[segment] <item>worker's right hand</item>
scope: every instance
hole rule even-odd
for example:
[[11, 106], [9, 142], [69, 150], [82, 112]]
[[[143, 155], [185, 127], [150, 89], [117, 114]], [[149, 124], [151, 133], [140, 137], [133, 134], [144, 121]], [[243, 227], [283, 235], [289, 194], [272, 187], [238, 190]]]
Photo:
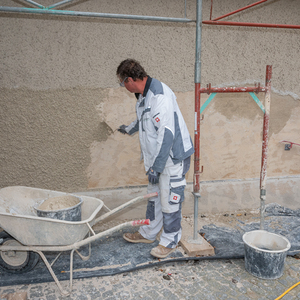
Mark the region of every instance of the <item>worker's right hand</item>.
[[118, 131], [124, 134], [128, 134], [125, 129], [127, 126], [125, 125], [121, 125], [118, 129]]
[[158, 184], [159, 182], [160, 173], [157, 172], [151, 168], [150, 167], [146, 174], [147, 176], [148, 174], [148, 179], [151, 184]]

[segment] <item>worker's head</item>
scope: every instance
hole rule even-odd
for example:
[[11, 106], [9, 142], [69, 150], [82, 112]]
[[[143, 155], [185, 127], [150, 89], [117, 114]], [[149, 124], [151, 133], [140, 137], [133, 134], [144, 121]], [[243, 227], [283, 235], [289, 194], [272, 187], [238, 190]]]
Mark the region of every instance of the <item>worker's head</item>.
[[124, 83], [128, 82], [128, 78], [130, 78], [134, 81], [141, 80], [148, 76], [144, 69], [140, 64], [138, 61], [131, 59], [127, 59], [123, 61], [122, 61], [118, 67], [116, 73], [120, 81], [121, 86], [124, 86]]
[[131, 59], [127, 59], [123, 61], [122, 61], [118, 67], [116, 72], [120, 82], [120, 86], [122, 86], [126, 88], [129, 92], [139, 94], [143, 94], [143, 93], [148, 76], [144, 69], [143, 68], [140, 64], [140, 63], [135, 60]]

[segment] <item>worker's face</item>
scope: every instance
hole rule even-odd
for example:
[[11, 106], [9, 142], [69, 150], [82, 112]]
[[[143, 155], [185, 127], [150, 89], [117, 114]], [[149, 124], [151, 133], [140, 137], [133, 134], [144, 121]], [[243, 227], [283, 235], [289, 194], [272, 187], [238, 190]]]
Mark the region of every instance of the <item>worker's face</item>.
[[136, 93], [138, 92], [137, 89], [136, 82], [130, 77], [126, 77], [122, 82], [120, 79], [120, 86], [125, 87], [128, 91], [132, 93]]

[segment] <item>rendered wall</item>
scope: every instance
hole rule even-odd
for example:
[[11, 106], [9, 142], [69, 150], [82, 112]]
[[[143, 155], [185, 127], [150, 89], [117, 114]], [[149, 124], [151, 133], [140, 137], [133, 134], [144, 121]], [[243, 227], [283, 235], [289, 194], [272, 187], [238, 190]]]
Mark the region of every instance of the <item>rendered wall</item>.
[[[167, 23], [89, 18], [66, 17], [26, 14], [0, 13], [0, 142], [0, 187], [19, 185], [74, 192], [95, 189], [143, 185], [148, 183], [140, 156], [138, 137], [125, 136], [115, 131], [121, 124], [127, 124], [135, 118], [135, 98], [123, 88], [119, 87], [115, 74], [118, 64], [127, 57], [132, 57], [140, 61], [150, 75], [169, 85], [175, 92], [192, 137], [194, 137], [194, 73], [195, 51], [195, 24]], [[299, 62], [300, 30], [214, 26], [204, 25], [202, 33], [202, 85], [211, 82], [212, 86], [252, 86], [256, 82], [265, 83], [265, 70], [267, 64], [273, 65], [268, 175], [274, 177], [300, 175], [300, 147], [295, 146], [288, 152], [279, 141], [286, 139], [300, 144], [300, 107]], [[204, 172], [200, 179], [205, 181], [232, 179], [258, 178], [260, 172], [263, 113], [249, 94], [218, 94], [204, 112], [204, 119], [201, 125], [201, 155]], [[64, 9], [71, 10], [129, 14], [142, 14], [175, 17], [184, 17], [184, 1], [127, 1], [125, 6], [116, 0], [102, 1], [90, 0], [66, 5]], [[295, 24], [300, 24], [299, 10], [300, 2], [293, 0], [271, 1], [226, 19], [233, 21]], [[213, 18], [252, 3], [245, 0], [214, 1]], [[196, 1], [187, 1], [187, 18], [195, 19]], [[211, 1], [203, 0], [203, 19], [209, 19]], [[1, 6], [21, 6], [17, 1], [3, 0]], [[193, 171], [192, 167], [188, 174], [188, 181], [192, 183]], [[44, 6], [58, 1], [42, 1]], [[260, 93], [259, 98], [264, 102], [264, 95]], [[209, 95], [202, 95], [202, 103]]]

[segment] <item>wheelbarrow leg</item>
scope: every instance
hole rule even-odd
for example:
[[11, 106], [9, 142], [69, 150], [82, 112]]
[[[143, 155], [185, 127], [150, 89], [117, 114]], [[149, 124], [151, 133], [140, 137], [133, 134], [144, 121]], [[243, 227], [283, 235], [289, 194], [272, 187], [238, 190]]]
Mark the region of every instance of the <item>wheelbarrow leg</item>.
[[71, 294], [72, 288], [72, 281], [73, 275], [72, 277], [73, 267], [73, 253], [75, 249], [71, 251], [70, 260], [70, 291], [68, 292], [63, 289], [59, 281], [52, 268], [44, 254], [43, 255], [42, 251], [37, 250], [36, 252], [40, 255], [48, 269], [50, 273], [58, 287], [60, 291], [63, 296], [67, 296]]
[[91, 243], [89, 243], [89, 255], [87, 256], [83, 256], [82, 253], [81, 255], [77, 249], [72, 249], [70, 255], [70, 275], [69, 292], [65, 291], [62, 287], [59, 281], [52, 268], [53, 263], [50, 265], [47, 259], [43, 253], [42, 251], [36, 251], [41, 257], [43, 260], [50, 273], [58, 287], [60, 291], [63, 296], [67, 296], [71, 294], [73, 287], [73, 263], [74, 251], [78, 252], [77, 253], [81, 258], [84, 261], [89, 259], [91, 255]]
[[89, 255], [87, 256], [82, 255], [78, 250], [75, 250], [76, 252], [80, 257], [83, 261], [85, 261], [89, 259], [91, 255], [91, 243], [89, 243]]
[[74, 248], [71, 252], [70, 257], [70, 293], [72, 292], [73, 284], [73, 255], [75, 250]]
[[[3, 246], [1, 246], [1, 250], [3, 247], [3, 251], [7, 250], [26, 251], [33, 251], [39, 254], [49, 271], [63, 296], [67, 296], [71, 294], [72, 290], [73, 272], [73, 259], [74, 251], [76, 251], [83, 260], [87, 260], [91, 254], [91, 243], [102, 237], [107, 236], [119, 230], [128, 226], [134, 226], [149, 225], [150, 221], [149, 218], [145, 220], [139, 220], [127, 222], [116, 226], [105, 231], [89, 237], [84, 240], [82, 240], [71, 245], [63, 246], [56, 246], [50, 247], [46, 246], [34, 247], [18, 246], [11, 247], [7, 249]], [[71, 251], [70, 256], [70, 279], [69, 292], [64, 290], [61, 285], [59, 281], [47, 259], [41, 250], [46, 251], [52, 251], [50, 250], [59, 251]], [[88, 244], [89, 244], [89, 256], [84, 256], [80, 254], [77, 250], [81, 247]]]

